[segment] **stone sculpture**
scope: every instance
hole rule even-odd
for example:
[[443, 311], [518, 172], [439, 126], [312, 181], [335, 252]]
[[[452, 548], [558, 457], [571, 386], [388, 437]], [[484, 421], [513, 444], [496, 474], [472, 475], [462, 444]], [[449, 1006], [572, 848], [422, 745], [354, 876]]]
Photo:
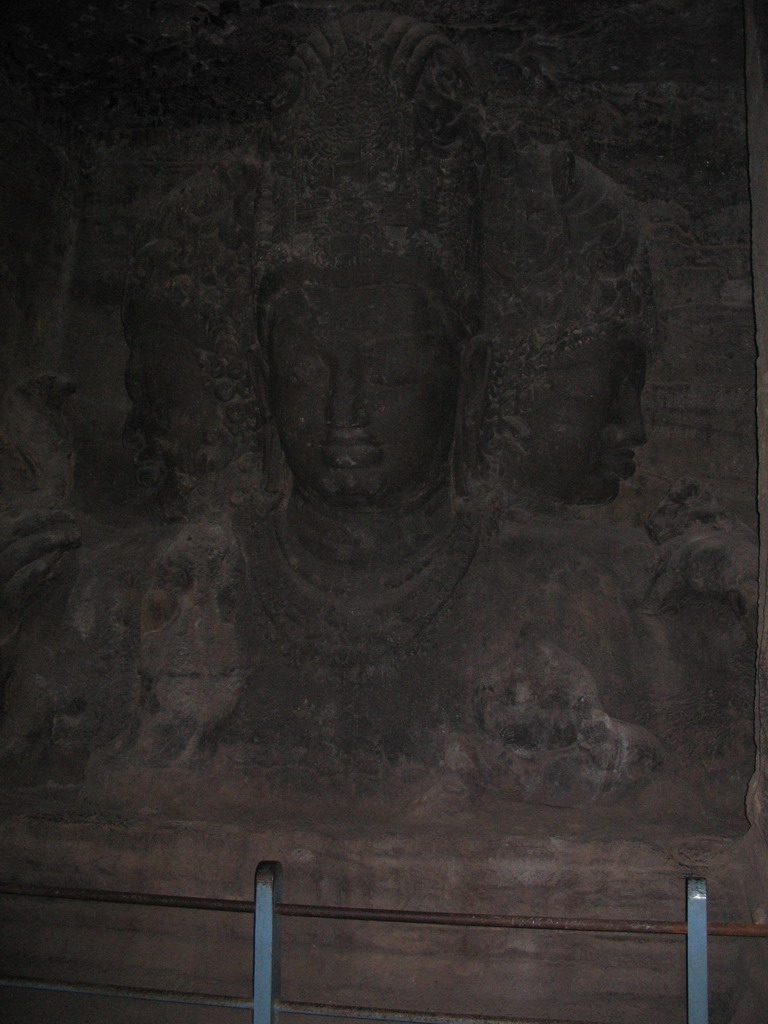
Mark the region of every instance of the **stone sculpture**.
[[[6, 712], [6, 746], [56, 742], [70, 764], [156, 763], [309, 791], [326, 784], [373, 787], [385, 777], [417, 791], [435, 779], [465, 797], [491, 788], [511, 799], [571, 804], [621, 793], [662, 767], [749, 770], [749, 673], [752, 542], [720, 514], [679, 513], [696, 531], [655, 528], [660, 549], [634, 530], [580, 521], [568, 506], [608, 502], [634, 468], [633, 449], [645, 440], [639, 401], [654, 323], [649, 273], [629, 204], [614, 184], [564, 148], [521, 148], [505, 135], [487, 136], [465, 63], [442, 34], [407, 17], [351, 14], [317, 31], [296, 52], [259, 155], [234, 156], [174, 191], [140, 242], [129, 277], [124, 321], [131, 351], [127, 379], [134, 410], [125, 435], [166, 522], [115, 550], [85, 556], [62, 622], [61, 650], [78, 666], [95, 642], [116, 685], [107, 702], [87, 669], [76, 687], [45, 685], [44, 713]], [[110, 622], [120, 608], [120, 633], [101, 619], [98, 573], [109, 557]], [[31, 647], [15, 662], [16, 677], [29, 678], [38, 662]], [[703, 504], [694, 485], [670, 500], [680, 508]], [[139, 547], [152, 578], [126, 575]]]

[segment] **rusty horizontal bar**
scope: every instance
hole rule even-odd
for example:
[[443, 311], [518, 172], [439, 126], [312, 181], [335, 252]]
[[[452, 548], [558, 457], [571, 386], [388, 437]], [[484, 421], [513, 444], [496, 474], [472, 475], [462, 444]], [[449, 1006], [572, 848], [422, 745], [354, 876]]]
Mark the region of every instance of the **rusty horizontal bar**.
[[279, 1000], [274, 1005], [276, 1010], [297, 1015], [391, 1022], [395, 1024], [593, 1024], [595, 1022], [550, 1020], [513, 1017], [500, 1017], [424, 1012], [413, 1012], [371, 1007], [359, 1007], [329, 1004], [304, 1003]]
[[0, 894], [94, 902], [106, 902], [111, 903], [213, 911], [246, 913], [253, 914], [253, 900], [238, 900], [141, 893], [136, 892], [23, 885], [8, 883], [0, 883]]
[[249, 1000], [233, 997], [111, 985], [92, 985], [84, 983], [51, 982], [40, 979], [31, 979], [12, 977], [0, 977], [0, 987], [52, 992], [71, 993], [81, 995], [91, 995], [190, 1005], [225, 1007], [231, 1009], [251, 1010], [253, 1003]]
[[[649, 921], [626, 919], [579, 918], [495, 915], [313, 905], [279, 902], [275, 910], [282, 916], [446, 926], [588, 932], [603, 933], [686, 935], [688, 926], [683, 922]], [[141, 893], [121, 891], [22, 885], [13, 883], [0, 883], [0, 894], [174, 908], [253, 914], [253, 901]], [[708, 934], [712, 936], [768, 938], [768, 924], [739, 924], [709, 923]]]
[[[278, 903], [275, 910], [282, 915], [288, 916], [350, 920], [472, 927], [639, 934], [657, 934], [686, 935], [688, 925], [683, 922], [649, 921], [626, 919], [578, 918], [531, 916], [490, 915], [467, 913], [454, 913], [306, 905]], [[724, 924], [712, 923], [708, 930], [710, 935], [750, 937], [768, 937], [768, 925], [748, 924]]]

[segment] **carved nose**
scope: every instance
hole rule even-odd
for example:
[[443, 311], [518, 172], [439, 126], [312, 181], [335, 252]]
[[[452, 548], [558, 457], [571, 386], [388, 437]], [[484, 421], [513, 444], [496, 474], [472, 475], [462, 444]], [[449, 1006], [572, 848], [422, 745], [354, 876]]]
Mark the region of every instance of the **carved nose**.
[[625, 415], [619, 429], [619, 439], [634, 447], [640, 447], [646, 443], [647, 437], [639, 396], [639, 394], [625, 411]]
[[352, 373], [346, 370], [340, 369], [334, 375], [330, 392], [327, 413], [327, 420], [329, 428], [334, 431], [362, 430], [367, 426], [368, 420], [366, 413], [361, 381]]
[[639, 389], [625, 385], [622, 389], [619, 397], [614, 407], [614, 417], [607, 429], [608, 439], [612, 447], [621, 447], [634, 448], [639, 447], [646, 443], [647, 438], [640, 400]]

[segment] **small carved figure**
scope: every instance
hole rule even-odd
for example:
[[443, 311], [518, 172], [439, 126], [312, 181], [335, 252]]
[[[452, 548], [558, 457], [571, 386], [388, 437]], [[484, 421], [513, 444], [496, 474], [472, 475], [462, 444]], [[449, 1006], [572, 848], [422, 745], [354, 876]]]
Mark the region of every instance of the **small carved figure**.
[[145, 687], [137, 735], [131, 739], [138, 757], [177, 763], [193, 757], [206, 730], [232, 712], [244, 685], [245, 665], [236, 628], [236, 610], [243, 583], [242, 558], [237, 545], [225, 530], [215, 524], [198, 524], [184, 528], [163, 551], [155, 564], [154, 577], [141, 602], [139, 669]]

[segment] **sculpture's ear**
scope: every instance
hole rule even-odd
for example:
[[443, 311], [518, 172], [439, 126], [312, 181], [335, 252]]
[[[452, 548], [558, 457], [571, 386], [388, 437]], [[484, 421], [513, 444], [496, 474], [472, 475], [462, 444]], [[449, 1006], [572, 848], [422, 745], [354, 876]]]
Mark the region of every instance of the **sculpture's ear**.
[[477, 334], [463, 347], [460, 371], [460, 384], [453, 450], [452, 468], [454, 492], [457, 497], [467, 497], [472, 479], [479, 474], [482, 458], [482, 431], [493, 351], [491, 341], [486, 335]]

